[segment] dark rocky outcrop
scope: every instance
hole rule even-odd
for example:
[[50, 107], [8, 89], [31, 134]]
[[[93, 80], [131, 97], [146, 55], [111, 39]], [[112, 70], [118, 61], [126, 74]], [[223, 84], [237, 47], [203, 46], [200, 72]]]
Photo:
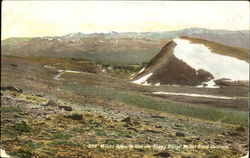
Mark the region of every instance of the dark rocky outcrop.
[[172, 156], [171, 155], [171, 154], [167, 152], [161, 152], [156, 154], [155, 154], [152, 156], [163, 157], [164, 158]]
[[200, 85], [203, 83], [201, 82], [206, 82], [214, 78], [212, 74], [202, 69], [196, 70], [183, 61], [179, 59], [174, 55], [173, 51], [177, 44], [173, 41], [171, 41], [165, 45], [161, 50], [149, 63], [143, 72], [133, 79], [135, 80], [140, 78], [150, 73], [154, 74], [148, 78], [147, 81], [148, 83], [157, 84], [155, 83], [166, 84], [186, 85], [193, 86]]
[[69, 118], [73, 120], [81, 120], [83, 117], [83, 115], [79, 114], [74, 114], [70, 115], [67, 115], [63, 117], [68, 118]]
[[72, 107], [66, 106], [59, 106], [59, 109], [62, 109], [66, 111], [72, 111], [73, 110]]
[[249, 82], [247, 81], [232, 81], [228, 79], [221, 79], [213, 81], [218, 85], [223, 86], [239, 86], [248, 87], [249, 86]]
[[4, 86], [0, 88], [2, 89], [1, 90], [5, 91], [6, 90], [15, 91], [21, 93], [23, 93], [23, 90], [15, 87], [13, 86]]

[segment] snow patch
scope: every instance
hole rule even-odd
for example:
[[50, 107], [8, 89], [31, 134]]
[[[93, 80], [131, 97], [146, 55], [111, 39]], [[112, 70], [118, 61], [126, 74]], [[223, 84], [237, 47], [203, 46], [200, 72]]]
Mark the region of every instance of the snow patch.
[[133, 73], [129, 78], [129, 79], [133, 79], [136, 74], [137, 73]]
[[144, 67], [137, 73], [140, 74], [145, 70], [145, 67]]
[[207, 82], [203, 82], [202, 85], [195, 86], [199, 88], [205, 88], [203, 87], [210, 88], [219, 88], [219, 86], [216, 86], [215, 81], [214, 83], [214, 79], [212, 80], [211, 80]]
[[102, 72], [106, 73], [107, 72], [105, 68], [101, 69]]
[[55, 67], [48, 65], [44, 65], [45, 68], [53, 68], [54, 70]]
[[62, 70], [59, 70], [57, 75], [54, 76], [54, 79], [57, 80], [62, 80], [60, 79], [61, 75], [66, 71]]
[[132, 83], [146, 85], [152, 85], [148, 83], [147, 84], [147, 80], [151, 75], [152, 77], [153, 73], [150, 73], [146, 75], [137, 80], [133, 81], [132, 82]]
[[153, 94], [158, 94], [173, 95], [184, 96], [199, 97], [208, 98], [223, 99], [234, 99], [236, 98], [223, 96], [208, 95], [200, 94], [186, 93], [181, 93], [167, 92], [153, 92]]
[[7, 158], [12, 157], [8, 155], [4, 149], [0, 148], [0, 157], [5, 158]]
[[[178, 59], [182, 60], [188, 64], [188, 65], [197, 70], [202, 69], [209, 72], [214, 76], [214, 80], [225, 78], [226, 78], [230, 79], [234, 81], [243, 80], [249, 80], [249, 65], [246, 61], [240, 60], [234, 57], [227, 56], [218, 54], [211, 52], [211, 50], [203, 44], [193, 44], [188, 40], [181, 39], [177, 38], [178, 39], [174, 39], [174, 42], [178, 44], [177, 45], [174, 49], [174, 54]], [[214, 87], [213, 80], [212, 82], [210, 82], [204, 83], [209, 85], [206, 87]]]
[[160, 86], [160, 83], [156, 83], [155, 86]]

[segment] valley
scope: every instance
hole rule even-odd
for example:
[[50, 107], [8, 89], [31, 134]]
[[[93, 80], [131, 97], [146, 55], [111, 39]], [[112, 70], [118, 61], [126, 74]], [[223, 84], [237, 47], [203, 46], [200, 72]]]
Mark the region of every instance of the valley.
[[[145, 65], [141, 64], [133, 65], [128, 64], [112, 65], [102, 64], [87, 60], [66, 58], [21, 56], [8, 55], [2, 54], [1, 61], [1, 139], [7, 153], [15, 157], [68, 157], [91, 157], [95, 158], [104, 157], [195, 157], [222, 157], [240, 157], [246, 155], [248, 144], [248, 86], [220, 86], [220, 88], [210, 88], [185, 85], [162, 84], [158, 85], [146, 85], [134, 84], [129, 77], [134, 74], [138, 75], [140, 71]], [[178, 95], [182, 92], [186, 95]]]

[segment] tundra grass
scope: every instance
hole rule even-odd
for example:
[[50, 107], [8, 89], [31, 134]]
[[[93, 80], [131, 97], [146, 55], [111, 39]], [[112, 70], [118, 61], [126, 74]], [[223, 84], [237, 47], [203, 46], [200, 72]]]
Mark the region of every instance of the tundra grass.
[[131, 92], [120, 91], [103, 87], [97, 86], [80, 85], [76, 86], [70, 86], [60, 87], [61, 89], [73, 92], [87, 95], [92, 96], [106, 100], [110, 101], [114, 101], [131, 105], [137, 106], [142, 108], [151, 109], [164, 112], [170, 113], [172, 114], [185, 116], [207, 120], [224, 123], [240, 125], [244, 126], [248, 126], [248, 113], [246, 112], [233, 111], [229, 110], [215, 109], [207, 109], [195, 107], [191, 107], [175, 103], [166, 102], [158, 100], [148, 96], [144, 96], [137, 93]]

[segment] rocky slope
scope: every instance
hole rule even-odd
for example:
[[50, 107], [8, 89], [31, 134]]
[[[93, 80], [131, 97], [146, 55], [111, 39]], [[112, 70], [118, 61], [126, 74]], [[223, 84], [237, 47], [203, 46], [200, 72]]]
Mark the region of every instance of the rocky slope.
[[151, 84], [158, 85], [164, 84], [177, 85], [182, 85], [197, 86], [202, 85], [212, 87], [214, 87], [215, 83], [219, 84], [228, 82], [233, 83], [230, 85], [247, 85], [249, 67], [248, 60], [248, 51], [246, 50], [235, 47], [231, 47], [200, 39], [186, 37], [182, 37], [173, 40], [166, 44], [158, 54], [151, 60], [143, 71], [138, 74], [133, 80], [134, 83], [147, 85]]
[[[223, 155], [223, 157], [238, 157], [246, 154], [247, 144], [247, 129], [241, 126], [225, 125], [166, 114], [124, 105], [117, 105], [117, 103], [93, 100], [91, 105], [86, 102], [82, 105], [62, 100], [29, 93], [20, 89], [10, 86], [5, 87], [1, 87], [1, 144], [4, 145], [5, 152], [13, 158], [27, 158], [38, 157], [42, 158], [53, 157], [57, 158], [60, 157], [70, 158], [79, 157], [99, 158], [128, 157], [134, 158], [141, 157], [178, 157], [189, 156], [194, 157], [198, 155], [206, 157], [209, 156], [214, 157]], [[198, 128], [200, 130], [193, 130]]]

